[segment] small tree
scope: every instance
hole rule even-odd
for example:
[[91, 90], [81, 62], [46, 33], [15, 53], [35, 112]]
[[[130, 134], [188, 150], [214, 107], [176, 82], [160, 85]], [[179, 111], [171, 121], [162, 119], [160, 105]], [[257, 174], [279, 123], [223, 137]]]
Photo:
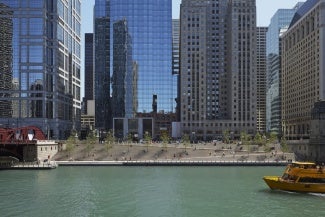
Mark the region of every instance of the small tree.
[[167, 151], [167, 144], [168, 144], [170, 140], [170, 136], [169, 136], [167, 131], [163, 131], [161, 135], [161, 141], [162, 139], [164, 149]]
[[128, 133], [127, 138], [126, 139], [129, 144], [131, 144], [133, 141], [133, 137], [131, 133]]
[[108, 132], [105, 139], [105, 146], [107, 153], [109, 150], [110, 149], [111, 149], [115, 140], [115, 139], [111, 130], [109, 131]]
[[242, 145], [247, 147], [247, 151], [249, 152], [250, 138], [250, 136], [244, 131], [243, 130], [240, 134], [240, 137]]
[[133, 147], [132, 146], [133, 137], [131, 133], [128, 133], [126, 140], [127, 140], [128, 150], [129, 152], [129, 148]]
[[66, 141], [66, 151], [68, 152], [68, 156], [70, 159], [71, 155], [71, 152], [75, 149], [76, 143], [76, 133], [75, 132], [71, 133], [71, 134]]
[[182, 139], [182, 144], [183, 142], [185, 153], [186, 151], [186, 149], [190, 142], [190, 138], [188, 134], [183, 134]]
[[151, 143], [152, 138], [149, 132], [147, 130], [144, 135], [144, 141], [145, 143], [147, 148], [147, 152], [148, 152], [150, 141]]
[[257, 132], [254, 138], [254, 144], [260, 146], [261, 146], [265, 145], [265, 141], [262, 136], [259, 132]]
[[277, 142], [278, 136], [277, 138], [277, 133], [275, 132], [271, 132], [269, 138], [269, 143], [272, 144], [272, 143]]
[[223, 133], [223, 137], [224, 143], [229, 144], [230, 140], [230, 134], [229, 130], [224, 130]]
[[280, 144], [282, 152], [288, 152], [289, 150], [286, 139], [284, 138], [286, 137], [282, 137], [281, 140]]
[[95, 143], [96, 143], [97, 139], [95, 136], [93, 131], [90, 131], [86, 139], [86, 149], [89, 157], [91, 151], [94, 147]]

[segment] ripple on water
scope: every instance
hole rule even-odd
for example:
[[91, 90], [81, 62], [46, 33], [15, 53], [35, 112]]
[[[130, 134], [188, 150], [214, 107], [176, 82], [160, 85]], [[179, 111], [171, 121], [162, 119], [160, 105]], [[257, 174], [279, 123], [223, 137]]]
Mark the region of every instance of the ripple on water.
[[261, 177], [265, 175], [281, 173], [282, 168], [258, 167], [254, 168], [236, 167], [184, 167], [61, 167], [50, 172], [40, 171], [20, 171], [0, 172], [0, 216], [103, 216], [160, 217], [193, 217], [202, 216], [207, 217], [214, 216], [223, 217], [234, 216], [255, 217], [266, 216], [270, 217], [281, 216], [291, 217], [308, 216], [325, 216], [324, 209], [324, 195], [314, 194], [302, 194], [272, 191], [266, 186]]

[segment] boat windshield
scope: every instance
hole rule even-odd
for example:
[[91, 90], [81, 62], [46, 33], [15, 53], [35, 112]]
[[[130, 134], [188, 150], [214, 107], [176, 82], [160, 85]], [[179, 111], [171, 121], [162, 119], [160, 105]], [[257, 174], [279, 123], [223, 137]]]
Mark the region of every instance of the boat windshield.
[[298, 177], [296, 176], [291, 175], [287, 173], [284, 173], [282, 177], [281, 176], [282, 180], [283, 180], [291, 182], [295, 182], [296, 181]]
[[294, 162], [296, 163], [292, 163], [290, 167], [293, 168], [301, 168], [308, 169], [312, 169], [316, 168], [316, 164], [315, 163], [303, 162], [305, 163], [299, 162]]

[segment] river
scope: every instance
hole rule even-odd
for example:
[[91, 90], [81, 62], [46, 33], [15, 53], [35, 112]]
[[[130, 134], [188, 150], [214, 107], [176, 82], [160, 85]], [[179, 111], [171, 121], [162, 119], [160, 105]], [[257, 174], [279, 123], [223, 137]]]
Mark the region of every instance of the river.
[[4, 217], [21, 216], [41, 217], [54, 216], [101, 216], [124, 217], [208, 217], [212, 216], [223, 217], [273, 217], [283, 216], [288, 217], [325, 216], [325, 195], [317, 194], [310, 194], [292, 193], [270, 190], [261, 178], [265, 175], [280, 175], [285, 167], [65, 167], [61, 166], [54, 170], [42, 171], [27, 171], [5, 170], [0, 171], [0, 216]]

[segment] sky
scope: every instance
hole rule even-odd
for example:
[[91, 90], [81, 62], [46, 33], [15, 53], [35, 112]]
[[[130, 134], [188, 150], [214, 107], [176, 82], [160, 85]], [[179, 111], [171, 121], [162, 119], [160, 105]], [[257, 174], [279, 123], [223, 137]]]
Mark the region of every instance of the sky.
[[[271, 18], [275, 13], [279, 9], [290, 9], [294, 7], [299, 0], [260, 0], [256, 0], [257, 20], [257, 26], [268, 26]], [[81, 56], [82, 60], [82, 64], [81, 69], [83, 73], [84, 66], [83, 64], [84, 54], [84, 34], [86, 33], [93, 32], [93, 7], [95, 0], [82, 0], [82, 9], [81, 13], [82, 19], [82, 33], [81, 31], [82, 37], [82, 54]], [[179, 18], [179, 11], [181, 0], [172, 0], [173, 14], [173, 18]], [[83, 86], [82, 89], [82, 96], [84, 96], [83, 91]], [[82, 85], [84, 79], [82, 76]]]

